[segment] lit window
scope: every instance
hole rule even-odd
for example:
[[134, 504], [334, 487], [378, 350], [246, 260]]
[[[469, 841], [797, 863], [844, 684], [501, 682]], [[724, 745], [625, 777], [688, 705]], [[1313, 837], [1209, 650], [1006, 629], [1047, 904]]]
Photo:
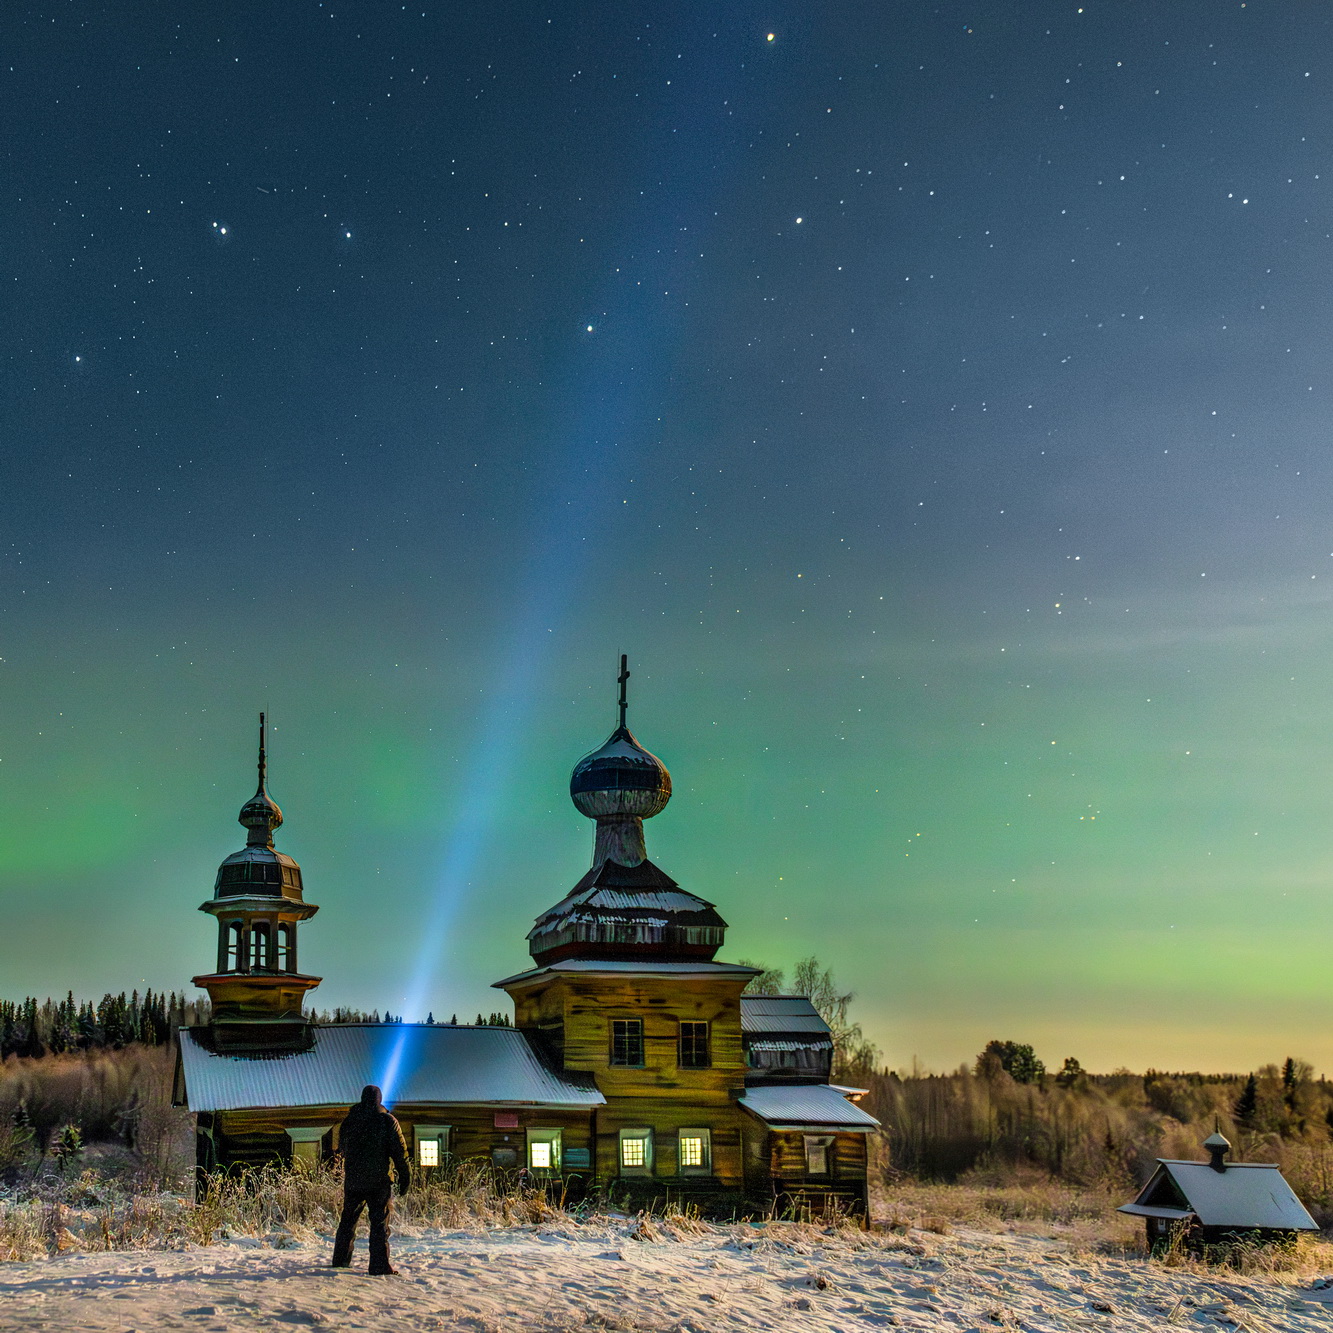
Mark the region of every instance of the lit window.
[[612, 1046], [610, 1063], [617, 1066], [640, 1067], [644, 1065], [643, 1021], [635, 1018], [625, 1020], [612, 1020]]
[[536, 1171], [558, 1171], [561, 1166], [562, 1129], [532, 1127], [527, 1130], [527, 1164], [530, 1169]]
[[679, 1038], [678, 1061], [680, 1068], [707, 1068], [711, 1065], [709, 1046], [709, 1026], [708, 1022], [682, 1021], [679, 1026]]
[[623, 1173], [634, 1174], [650, 1174], [653, 1166], [653, 1153], [652, 1130], [648, 1128], [635, 1128], [620, 1130], [620, 1168]]
[[804, 1136], [807, 1172], [811, 1175], [829, 1175], [830, 1149], [833, 1141], [831, 1137], [823, 1136]]
[[418, 1166], [424, 1168], [435, 1168], [443, 1165], [448, 1150], [450, 1127], [437, 1125], [416, 1125], [415, 1130]]
[[680, 1129], [678, 1140], [678, 1153], [679, 1167], [682, 1172], [706, 1172], [711, 1170], [711, 1137], [709, 1129]]

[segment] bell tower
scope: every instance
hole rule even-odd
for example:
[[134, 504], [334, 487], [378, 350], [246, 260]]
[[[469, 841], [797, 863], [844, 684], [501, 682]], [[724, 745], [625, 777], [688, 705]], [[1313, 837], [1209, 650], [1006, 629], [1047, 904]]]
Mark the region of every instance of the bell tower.
[[208, 990], [212, 1006], [211, 1041], [218, 1052], [253, 1053], [305, 1049], [311, 1042], [310, 1024], [303, 1012], [304, 994], [320, 984], [321, 979], [298, 971], [297, 925], [315, 914], [318, 906], [304, 902], [301, 869], [293, 858], [274, 849], [274, 832], [283, 822], [282, 812], [266, 791], [267, 764], [265, 714], [260, 714], [258, 785], [255, 795], [243, 806], [237, 819], [247, 830], [247, 846], [222, 861], [211, 898], [198, 908], [216, 918], [218, 926], [217, 971], [192, 978], [195, 985]]

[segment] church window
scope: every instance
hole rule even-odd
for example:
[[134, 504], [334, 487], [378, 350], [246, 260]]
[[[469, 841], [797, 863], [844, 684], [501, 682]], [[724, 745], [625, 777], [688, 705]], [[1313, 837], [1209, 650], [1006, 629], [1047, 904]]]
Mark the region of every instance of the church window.
[[610, 1063], [615, 1066], [644, 1067], [644, 1050], [643, 1021], [638, 1019], [612, 1020], [612, 1045]]
[[651, 1128], [640, 1127], [620, 1129], [620, 1172], [625, 1175], [650, 1175], [653, 1167], [653, 1133]]
[[294, 929], [290, 924], [282, 923], [277, 926], [277, 946], [276, 967], [278, 971], [289, 971], [294, 970]]
[[527, 1131], [528, 1165], [530, 1169], [541, 1171], [552, 1171], [559, 1170], [561, 1165], [562, 1130], [558, 1128], [545, 1128], [531, 1127]]
[[804, 1140], [807, 1174], [829, 1176], [833, 1140], [831, 1136], [814, 1136], [806, 1135]]
[[708, 1022], [682, 1021], [679, 1025], [679, 1038], [678, 1063], [681, 1068], [700, 1069], [709, 1067], [711, 1063], [709, 1045], [709, 1026]]
[[695, 1173], [703, 1174], [711, 1171], [711, 1136], [708, 1128], [686, 1128], [679, 1131], [678, 1143], [679, 1167], [682, 1174]]
[[424, 1168], [433, 1168], [442, 1165], [449, 1151], [450, 1127], [438, 1125], [416, 1125], [414, 1131], [417, 1150], [417, 1165]]

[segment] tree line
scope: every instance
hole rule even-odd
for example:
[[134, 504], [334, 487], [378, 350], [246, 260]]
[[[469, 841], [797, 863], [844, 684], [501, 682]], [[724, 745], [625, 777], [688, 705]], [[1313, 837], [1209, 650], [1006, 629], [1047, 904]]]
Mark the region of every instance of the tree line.
[[155, 992], [150, 988], [141, 995], [136, 989], [129, 994], [105, 994], [99, 1002], [75, 1001], [71, 991], [61, 1000], [26, 998], [18, 1001], [0, 1000], [0, 1060], [13, 1055], [31, 1058], [90, 1050], [118, 1050], [135, 1043], [157, 1047], [171, 1043], [175, 1029], [184, 1024], [208, 1021], [208, 1000], [188, 1000], [183, 994]]

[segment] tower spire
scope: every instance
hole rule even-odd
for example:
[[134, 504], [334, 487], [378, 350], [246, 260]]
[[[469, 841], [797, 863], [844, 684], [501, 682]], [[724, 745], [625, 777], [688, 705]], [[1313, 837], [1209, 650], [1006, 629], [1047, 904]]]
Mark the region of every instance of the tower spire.
[[622, 654], [620, 660], [620, 672], [617, 678], [619, 684], [618, 717], [618, 725], [621, 730], [626, 727], [627, 699], [627, 684], [631, 674], [627, 666], [627, 654]]
[[267, 793], [266, 713], [261, 712], [259, 716], [258, 786], [255, 794], [242, 808], [237, 820], [248, 830], [248, 846], [273, 848], [273, 832], [284, 822], [281, 810]]

